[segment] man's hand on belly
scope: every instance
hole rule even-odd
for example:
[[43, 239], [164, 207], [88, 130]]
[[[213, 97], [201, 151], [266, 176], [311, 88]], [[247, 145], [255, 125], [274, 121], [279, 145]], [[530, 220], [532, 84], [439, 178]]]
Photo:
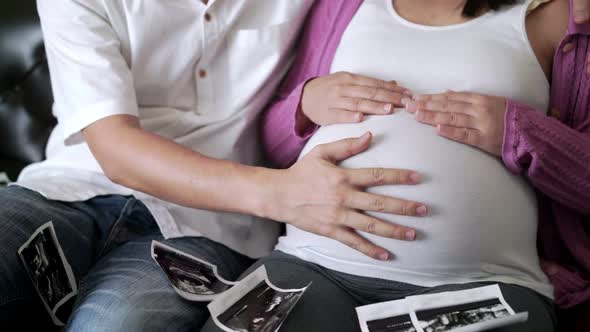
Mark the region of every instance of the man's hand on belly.
[[452, 140], [479, 148], [495, 156], [501, 156], [504, 133], [504, 117], [506, 110], [506, 98], [478, 94], [449, 91], [441, 94], [424, 95], [416, 96], [414, 100], [407, 98], [403, 100], [408, 112], [416, 114], [416, 121], [438, 127], [437, 131], [439, 135]]
[[393, 169], [347, 169], [339, 168], [336, 163], [367, 150], [370, 144], [371, 134], [366, 134], [360, 138], [347, 139], [323, 145], [319, 145], [289, 169], [280, 171], [279, 176], [268, 180], [276, 184], [277, 191], [273, 196], [268, 216], [273, 219], [284, 221], [300, 229], [337, 240], [375, 259], [388, 260], [391, 256], [386, 250], [373, 244], [359, 234], [358, 231], [401, 240], [414, 240], [417, 232], [411, 228], [393, 224], [369, 216], [360, 211], [369, 211], [411, 216], [427, 216], [428, 208], [422, 203], [407, 201], [365, 192], [365, 188], [373, 186], [390, 185], [414, 185], [420, 183], [420, 176], [413, 171]]

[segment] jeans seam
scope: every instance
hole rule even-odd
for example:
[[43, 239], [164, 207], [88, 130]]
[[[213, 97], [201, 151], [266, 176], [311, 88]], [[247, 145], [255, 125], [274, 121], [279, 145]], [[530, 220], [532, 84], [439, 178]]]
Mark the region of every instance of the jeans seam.
[[110, 228], [109, 233], [102, 247], [98, 253], [97, 258], [98, 260], [110, 250], [106, 250], [111, 246], [111, 242], [116, 238], [116, 236], [119, 232], [118, 227], [125, 219], [130, 213], [134, 209], [132, 209], [137, 203], [137, 199], [130, 197], [127, 201], [121, 210], [120, 214]]

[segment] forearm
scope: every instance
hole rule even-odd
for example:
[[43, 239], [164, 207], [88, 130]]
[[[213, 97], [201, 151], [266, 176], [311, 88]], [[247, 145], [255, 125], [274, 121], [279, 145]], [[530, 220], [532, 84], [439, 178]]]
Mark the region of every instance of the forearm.
[[508, 168], [516, 173], [525, 175], [535, 187], [559, 203], [586, 214], [590, 212], [590, 168], [590, 133], [577, 131], [554, 119], [548, 117], [524, 105], [509, 101], [506, 114], [505, 123], [506, 130], [503, 149], [503, 159]]
[[85, 131], [85, 135], [92, 151], [108, 177], [115, 182], [129, 188], [140, 191], [173, 203], [195, 208], [242, 213], [264, 217], [268, 217], [268, 211], [265, 210], [267, 199], [272, 196], [269, 178], [278, 171], [241, 165], [233, 162], [209, 158], [169, 140], [141, 129], [133, 117], [112, 117], [100, 121]]

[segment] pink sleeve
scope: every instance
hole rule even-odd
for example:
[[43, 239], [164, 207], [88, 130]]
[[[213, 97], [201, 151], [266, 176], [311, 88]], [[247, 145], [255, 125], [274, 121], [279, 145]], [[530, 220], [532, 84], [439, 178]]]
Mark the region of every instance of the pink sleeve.
[[301, 128], [298, 133], [296, 122], [304, 87], [307, 82], [321, 75], [325, 75], [328, 69], [326, 64], [321, 61], [324, 57], [327, 48], [325, 44], [334, 27], [334, 17], [331, 13], [335, 7], [343, 6], [343, 3], [330, 0], [317, 0], [311, 8], [304, 24], [304, 28], [298, 46], [298, 51], [291, 68], [287, 74], [274, 98], [264, 113], [261, 120], [261, 136], [263, 148], [269, 161], [276, 167], [286, 168], [293, 164], [307, 141], [317, 129], [316, 125], [311, 124], [306, 128]]
[[[267, 158], [273, 165], [284, 169], [294, 163], [307, 141], [318, 127], [314, 125], [310, 125], [300, 132], [297, 131], [296, 120], [296, 116], [300, 107], [300, 103], [304, 87], [308, 80], [301, 82], [291, 91], [284, 97], [279, 96], [272, 102], [262, 118], [261, 131], [263, 145]], [[292, 74], [298, 77], [297, 68], [294, 68], [295, 73], [290, 73], [287, 77], [287, 81], [283, 84], [287, 86]]]
[[261, 121], [261, 133], [263, 148], [269, 160], [276, 166], [286, 168], [293, 164], [309, 138], [317, 130], [318, 126], [311, 124], [298, 130], [296, 121], [305, 84], [312, 79], [329, 74], [330, 67], [341, 37], [352, 18], [362, 3], [361, 0], [336, 1], [332, 0], [315, 0], [306, 20], [304, 30], [299, 45], [299, 49], [291, 69], [282, 83], [277, 95], [263, 115]]
[[525, 175], [537, 189], [559, 203], [584, 214], [590, 213], [590, 119], [586, 119], [580, 130], [573, 129], [553, 118], [547, 116], [526, 105], [508, 100], [505, 118], [505, 133], [503, 145], [503, 159], [508, 169], [515, 173]]

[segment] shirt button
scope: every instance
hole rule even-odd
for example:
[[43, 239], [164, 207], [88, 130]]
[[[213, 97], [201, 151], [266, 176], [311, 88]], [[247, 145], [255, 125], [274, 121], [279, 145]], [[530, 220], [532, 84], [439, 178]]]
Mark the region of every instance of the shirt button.
[[211, 21], [211, 15], [209, 13], [205, 13], [204, 17], [207, 22]]
[[563, 48], [562, 49], [563, 53], [565, 53], [569, 52], [574, 49], [575, 46], [573, 42], [568, 42], [570, 43], [565, 44]]
[[207, 76], [207, 72], [205, 70], [201, 69], [198, 72], [199, 77], [201, 78], [205, 78]]

